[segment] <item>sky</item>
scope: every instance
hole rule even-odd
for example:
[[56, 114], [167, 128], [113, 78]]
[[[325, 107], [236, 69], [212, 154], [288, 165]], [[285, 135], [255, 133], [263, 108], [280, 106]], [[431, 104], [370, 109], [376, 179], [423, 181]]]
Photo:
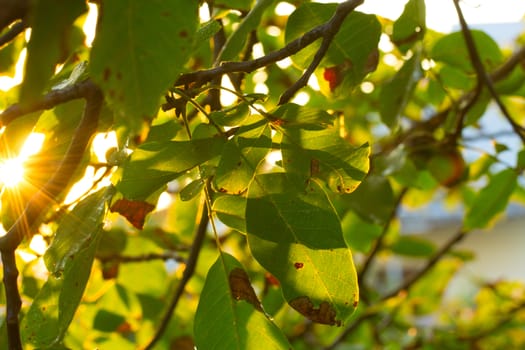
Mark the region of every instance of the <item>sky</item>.
[[[461, 7], [468, 24], [477, 24], [518, 22], [523, 20], [525, 16], [525, 1], [521, 0], [465, 0], [461, 2]], [[427, 12], [427, 26], [435, 30], [443, 32], [448, 32], [458, 24], [457, 15], [454, 8], [453, 0], [426, 0]], [[398, 17], [402, 12], [407, 0], [365, 0], [364, 4], [356, 9], [363, 12], [375, 13], [384, 17], [394, 19]]]

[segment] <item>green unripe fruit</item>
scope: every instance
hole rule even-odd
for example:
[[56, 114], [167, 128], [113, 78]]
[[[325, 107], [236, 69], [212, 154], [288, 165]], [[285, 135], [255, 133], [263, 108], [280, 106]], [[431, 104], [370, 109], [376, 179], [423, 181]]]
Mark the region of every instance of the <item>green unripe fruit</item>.
[[436, 180], [442, 185], [448, 187], [452, 187], [462, 181], [464, 177], [466, 169], [466, 164], [462, 156], [459, 151], [455, 149], [451, 149], [443, 152], [436, 153], [430, 157], [427, 164], [427, 168]]
[[114, 147], [111, 148], [106, 151], [105, 156], [108, 165], [113, 166], [119, 166], [128, 156], [127, 152], [123, 149], [122, 150], [118, 150], [118, 148]]

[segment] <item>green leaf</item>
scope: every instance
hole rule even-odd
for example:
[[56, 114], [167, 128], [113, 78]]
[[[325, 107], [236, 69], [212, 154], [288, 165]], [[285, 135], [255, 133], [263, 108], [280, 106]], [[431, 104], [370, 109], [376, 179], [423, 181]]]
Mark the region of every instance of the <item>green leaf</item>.
[[[464, 40], [462, 33], [458, 31], [445, 36], [438, 40], [433, 47], [431, 51], [431, 58], [436, 61], [441, 61], [470, 73], [474, 72]], [[503, 56], [497, 43], [488, 35], [484, 32], [479, 30], [471, 30], [472, 35], [477, 49], [480, 55], [481, 60], [487, 69], [493, 69], [503, 62]]]
[[342, 193], [349, 193], [355, 190], [369, 170], [369, 157], [370, 147], [366, 144], [355, 148], [339, 137], [337, 131], [331, 128], [318, 131], [313, 131], [293, 128], [284, 130], [284, 135], [281, 145], [281, 149], [283, 160], [283, 165], [287, 173], [299, 183], [305, 184], [311, 178], [320, 178], [327, 182], [331, 190]]
[[413, 45], [417, 41], [422, 39], [426, 30], [426, 9], [424, 0], [411, 0], [406, 3], [403, 13], [394, 23], [392, 37], [392, 42], [399, 48], [401, 52], [406, 53]]
[[24, 342], [42, 348], [60, 345], [73, 318], [81, 299], [90, 274], [96, 249], [102, 232], [101, 227], [93, 227], [92, 239], [85, 242], [84, 246], [75, 255], [70, 257], [65, 264], [63, 272], [60, 276], [51, 274], [48, 279], [34, 300], [21, 324], [21, 331]]
[[198, 23], [198, 3], [194, 1], [178, 0], [167, 1], [155, 0], [145, 2], [138, 0], [116, 0], [104, 2], [97, 27], [97, 33], [91, 53], [91, 71], [93, 78], [102, 88], [109, 103], [116, 112], [121, 122], [135, 131], [139, 129], [144, 119], [153, 119], [160, 104], [160, 98], [181, 72], [190, 54]]
[[257, 167], [270, 151], [272, 145], [271, 130], [269, 125], [264, 118], [258, 116], [252, 124], [242, 126], [233, 138], [226, 143], [223, 150], [219, 164], [216, 170], [215, 181], [215, 186], [221, 192], [236, 194], [244, 192], [255, 175]]
[[420, 237], [410, 236], [401, 236], [389, 247], [394, 253], [407, 256], [416, 257], [427, 257], [434, 253], [436, 249], [433, 243]]
[[373, 242], [381, 235], [382, 229], [380, 225], [368, 222], [352, 211], [348, 211], [342, 220], [341, 224], [345, 240], [350, 248], [354, 250], [366, 253], [370, 250]]
[[246, 15], [233, 34], [229, 37], [218, 56], [217, 62], [231, 60], [237, 56], [242, 50], [246, 43], [247, 37], [251, 31], [255, 30], [259, 25], [264, 12], [275, 0], [257, 0], [256, 4], [251, 8], [250, 12]]
[[246, 211], [246, 223], [250, 248], [257, 261], [280, 281], [284, 296], [288, 303], [303, 315], [316, 322], [332, 325], [341, 325], [354, 310], [359, 296], [356, 273], [351, 253], [345, 243], [337, 214], [326, 194], [318, 183], [312, 180], [305, 192], [297, 184], [290, 182], [285, 173], [271, 173], [256, 176], [249, 189]]
[[195, 139], [188, 141], [175, 141], [153, 142], [147, 143], [143, 145], [132, 154], [130, 160], [123, 168], [123, 173], [121, 181], [117, 184], [117, 188], [121, 192], [129, 199], [140, 200], [144, 200], [151, 194], [186, 171], [220, 154], [225, 141], [223, 137], [211, 137], [213, 138]]
[[246, 203], [247, 201], [245, 197], [229, 195], [222, 195], [215, 199], [213, 206], [213, 210], [216, 214], [219, 219], [226, 225], [242, 233], [246, 233], [246, 224], [245, 219]]
[[312, 130], [320, 130], [332, 126], [335, 118], [334, 115], [330, 114], [325, 111], [315, 108], [311, 108], [306, 106], [302, 106], [292, 103], [288, 103], [278, 107], [277, 109], [271, 112], [272, 117], [277, 118], [276, 122], [286, 128], [300, 128]]
[[192, 199], [198, 195], [199, 194], [200, 194], [204, 187], [204, 183], [202, 179], [198, 179], [191, 182], [183, 188], [180, 192], [180, 197], [182, 201], [187, 201]]
[[390, 218], [395, 207], [396, 203], [391, 185], [387, 178], [376, 175], [370, 175], [363, 181], [356, 191], [343, 197], [342, 200], [364, 219], [370, 222], [382, 225], [386, 223]]
[[399, 119], [413, 93], [417, 83], [422, 77], [420, 65], [420, 54], [415, 54], [412, 58], [405, 62], [399, 71], [395, 74], [393, 78], [382, 87], [380, 95], [380, 107], [379, 109], [382, 121], [391, 129], [396, 129], [399, 123]]
[[478, 228], [484, 228], [488, 226], [497, 214], [501, 213], [506, 207], [510, 197], [517, 184], [517, 173], [512, 169], [507, 169], [498, 173], [491, 177], [488, 184], [478, 193], [471, 206], [467, 211], [464, 221], [464, 228], [466, 231]]
[[109, 187], [98, 191], [80, 202], [73, 210], [62, 218], [54, 238], [51, 244], [48, 248], [44, 256], [44, 261], [49, 272], [56, 275], [62, 274], [68, 261], [73, 257], [89, 243], [100, 227], [107, 207], [107, 203], [112, 197], [115, 192], [114, 187]]
[[[206, 44], [215, 34], [221, 30], [221, 26], [218, 21], [214, 20], [210, 20], [210, 21], [205, 23], [201, 25], [196, 34], [196, 39], [195, 37], [194, 45], [198, 47], [198, 46]], [[197, 49], [194, 46], [193, 50]]]
[[[377, 53], [377, 47], [381, 33], [381, 26], [375, 15], [369, 15], [354, 11], [347, 16], [338, 32], [335, 36], [320, 66], [321, 68], [339, 65], [343, 65], [345, 78], [349, 85], [354, 85], [362, 80], [365, 75], [375, 69], [374, 58]], [[289, 16], [286, 27], [285, 38], [287, 43], [298, 38], [316, 26], [326, 22], [332, 17], [338, 4], [304, 3]], [[291, 57], [293, 62], [303, 70], [309, 65], [320, 46], [322, 40], [318, 40]]]
[[77, 17], [87, 10], [86, 2], [82, 0], [39, 0], [34, 3], [32, 11], [31, 28], [32, 28], [31, 37], [27, 47], [28, 51], [25, 69], [25, 77], [20, 92], [20, 100], [26, 102], [33, 100], [39, 97], [47, 86], [49, 78], [53, 76], [56, 64], [66, 59], [70, 53], [67, 47], [67, 36], [72, 30], [73, 23]]
[[218, 350], [227, 349], [290, 349], [291, 347], [283, 333], [279, 329], [264, 312], [247, 275], [243, 267], [233, 256], [222, 253], [208, 272], [195, 316], [194, 327], [195, 345], [200, 349]]

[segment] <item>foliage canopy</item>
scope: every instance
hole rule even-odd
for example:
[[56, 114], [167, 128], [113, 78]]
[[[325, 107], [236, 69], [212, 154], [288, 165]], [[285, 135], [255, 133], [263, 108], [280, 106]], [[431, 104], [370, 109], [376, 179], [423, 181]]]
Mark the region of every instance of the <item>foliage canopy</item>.
[[[444, 292], [453, 276], [472, 255], [455, 247], [463, 238], [493, 224], [513, 201], [524, 201], [525, 75], [523, 37], [516, 38], [516, 52], [501, 47], [485, 32], [468, 28], [457, 0], [453, 0], [462, 27], [446, 35], [426, 28], [424, 0], [409, 0], [397, 21], [358, 11], [364, 0], [348, 0], [330, 4], [299, 0], [284, 2], [269, 0], [162, 1], [114, 0], [88, 4], [83, 0], [0, 0], [0, 74], [14, 76], [20, 54], [26, 55], [22, 82], [0, 93], [1, 222], [6, 232], [0, 239], [4, 292], [0, 299], [5, 306], [0, 341], [11, 349], [194, 349], [402, 349], [504, 349], [524, 347], [525, 285], [507, 281], [478, 285], [476, 299], [442, 309]], [[456, 232], [441, 246], [424, 237], [404, 235], [400, 218], [401, 208], [421, 208], [437, 199], [454, 203], [465, 212]], [[43, 137], [43, 146], [23, 161], [24, 177], [14, 186], [8, 179], [27, 139]], [[499, 123], [507, 127], [509, 139], [520, 146], [512, 149], [486, 126], [488, 106], [497, 106]], [[409, 259], [413, 268], [392, 283], [385, 283], [386, 259]], [[87, 44], [83, 29], [89, 9], [98, 11], [94, 41]], [[472, 138], [493, 138], [493, 149], [476, 150]], [[275, 12], [279, 6], [291, 9], [286, 15]], [[100, 141], [115, 140], [103, 149]]]

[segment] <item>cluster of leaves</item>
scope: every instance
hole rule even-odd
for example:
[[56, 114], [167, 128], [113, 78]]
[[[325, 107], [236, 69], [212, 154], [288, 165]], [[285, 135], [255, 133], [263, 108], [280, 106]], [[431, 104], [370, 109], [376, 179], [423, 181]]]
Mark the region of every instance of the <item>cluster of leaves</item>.
[[[524, 131], [524, 48], [514, 53], [504, 52], [486, 32], [470, 30], [463, 22], [461, 30], [444, 36], [425, 27], [425, 1], [409, 0], [402, 15], [394, 21], [354, 10], [362, 1], [348, 0], [336, 5], [297, 0], [287, 3], [291, 15], [276, 15], [276, 8], [284, 3], [270, 0], [159, 1], [117, 0], [99, 2], [96, 32], [92, 47], [87, 46], [81, 27], [86, 20], [87, 4], [81, 0], [54, 1], [38, 0], [23, 10], [19, 22], [1, 31], [0, 72], [13, 75], [18, 56], [27, 49], [24, 81], [0, 95], [1, 158], [17, 155], [29, 134], [37, 132], [46, 135], [42, 150], [26, 162], [26, 180], [15, 188], [3, 188], [1, 214], [7, 233], [0, 240], [4, 271], [6, 321], [2, 323], [0, 341], [18, 350], [18, 331], [25, 347], [46, 349], [85, 348], [268, 349], [345, 348], [509, 348], [522, 346], [525, 285], [505, 282], [481, 286], [475, 300], [451, 310], [439, 311], [447, 284], [470, 255], [453, 247], [473, 230], [490, 226], [511, 200], [523, 200], [523, 182], [519, 180], [525, 166], [525, 151], [515, 152], [512, 164], [501, 159], [511, 151], [504, 143], [495, 143], [495, 149], [473, 152], [466, 134], [484, 135], [483, 121], [490, 102], [495, 101], [510, 132], [523, 149]], [[458, 203], [466, 212], [456, 234], [440, 248], [426, 239], [403, 235], [398, 214], [400, 206], [420, 208], [439, 196]], [[383, 284], [381, 262], [385, 256], [416, 258], [418, 268], [392, 286]], [[102, 158], [87, 143], [94, 134], [109, 132], [117, 136], [117, 145]], [[72, 204], [63, 201], [72, 184], [91, 171], [91, 187]], [[30, 242], [39, 236], [46, 244], [45, 252], [38, 252]], [[27, 26], [32, 28], [28, 42], [20, 32]], [[199, 9], [210, 13], [209, 21], [199, 19]], [[23, 307], [18, 304], [17, 270]], [[300, 89], [305, 100], [291, 100]], [[234, 96], [227, 105], [221, 97]]]

